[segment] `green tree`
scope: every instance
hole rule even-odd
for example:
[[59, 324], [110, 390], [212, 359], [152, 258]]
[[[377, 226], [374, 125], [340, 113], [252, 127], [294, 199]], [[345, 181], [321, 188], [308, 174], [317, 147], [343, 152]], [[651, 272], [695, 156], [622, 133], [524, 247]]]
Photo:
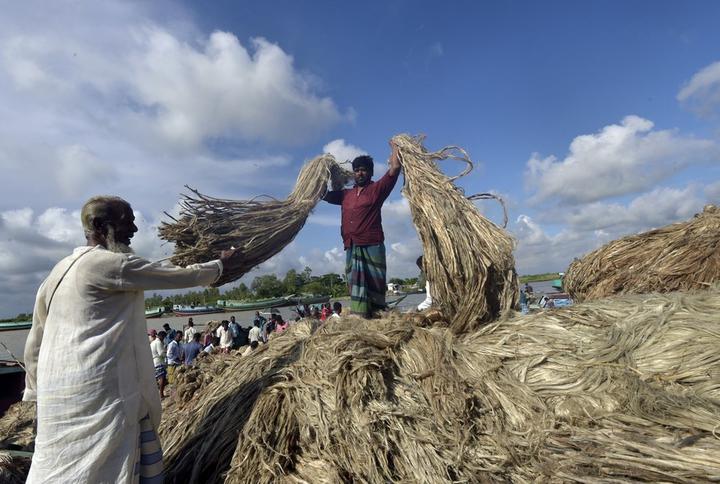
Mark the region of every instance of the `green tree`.
[[310, 267], [306, 266], [300, 275], [300, 285], [304, 285], [312, 281], [312, 270]]
[[245, 283], [240, 283], [235, 287], [230, 289], [225, 292], [221, 299], [242, 300], [250, 299], [251, 295], [250, 290]]
[[283, 283], [285, 289], [285, 293], [289, 295], [297, 293], [301, 285], [301, 277], [295, 269], [289, 269], [286, 274]]
[[318, 295], [323, 294], [327, 294], [328, 292], [322, 283], [319, 279], [308, 283], [304, 285], [301, 289], [303, 293], [314, 294]]
[[394, 277], [389, 280], [388, 283], [399, 284], [397, 285], [402, 285], [404, 284], [404, 280], [400, 278]]
[[284, 290], [283, 282], [279, 280], [275, 274], [265, 275], [256, 277], [251, 284], [251, 288], [256, 296], [259, 298], [266, 298], [283, 296]]
[[418, 278], [416, 277], [412, 277], [414, 278], [406, 278], [404, 281], [403, 285], [408, 286], [413, 286], [417, 285], [418, 281]]

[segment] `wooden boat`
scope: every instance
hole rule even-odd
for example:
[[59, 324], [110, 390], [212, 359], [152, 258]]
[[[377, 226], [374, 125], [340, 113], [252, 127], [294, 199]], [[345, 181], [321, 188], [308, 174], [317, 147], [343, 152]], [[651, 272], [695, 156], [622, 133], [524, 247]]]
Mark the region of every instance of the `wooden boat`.
[[314, 295], [302, 295], [295, 297], [290, 300], [291, 304], [299, 305], [312, 304], [322, 304], [326, 303], [330, 301], [331, 297], [330, 295]]
[[221, 313], [225, 311], [222, 307], [214, 306], [190, 306], [174, 305], [173, 308], [173, 313], [177, 316], [182, 316], [180, 317], [207, 314]]
[[555, 293], [550, 293], [543, 295], [540, 299], [538, 303], [540, 308], [548, 309], [551, 308], [557, 308], [569, 306], [573, 304], [573, 301], [569, 294], [562, 292]]
[[277, 307], [287, 306], [293, 304], [292, 299], [294, 295], [275, 298], [270, 298], [251, 301], [223, 300], [218, 300], [216, 304], [227, 312], [249, 311]]
[[164, 312], [164, 308], [162, 307], [155, 307], [157, 308], [153, 308], [145, 310], [145, 315], [146, 319], [158, 318], [161, 317]]
[[397, 308], [402, 301], [406, 298], [407, 298], [408, 294], [405, 294], [395, 299], [390, 301], [386, 301], [386, 306], [387, 304], [388, 309], [392, 309]]
[[13, 322], [4, 322], [0, 323], [0, 331], [4, 331], [23, 330], [30, 329], [32, 325], [32, 321], [15, 321]]

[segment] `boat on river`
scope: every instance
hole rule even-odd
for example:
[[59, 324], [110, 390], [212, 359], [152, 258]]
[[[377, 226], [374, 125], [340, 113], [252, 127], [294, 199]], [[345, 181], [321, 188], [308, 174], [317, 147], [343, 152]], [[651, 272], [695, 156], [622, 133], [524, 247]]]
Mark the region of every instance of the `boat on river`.
[[32, 325], [32, 321], [15, 321], [11, 322], [0, 322], [0, 331], [4, 331], [23, 330], [30, 329]]
[[162, 307], [155, 307], [157, 308], [153, 308], [147, 309], [145, 311], [145, 315], [146, 319], [158, 318], [161, 317], [164, 312], [164, 308]]
[[173, 305], [173, 313], [177, 316], [181, 316], [179, 317], [209, 314], [220, 313], [224, 312], [224, 308], [216, 306], [193, 306]]
[[273, 298], [269, 298], [251, 301], [225, 300], [218, 300], [217, 305], [225, 310], [225, 312], [250, 311], [278, 307], [293, 305], [292, 299], [295, 295], [287, 296]]
[[317, 295], [310, 294], [306, 295], [301, 295], [290, 299], [290, 303], [301, 306], [307, 304], [307, 305], [316, 304], [322, 304], [326, 303], [330, 301], [331, 297], [330, 295]]

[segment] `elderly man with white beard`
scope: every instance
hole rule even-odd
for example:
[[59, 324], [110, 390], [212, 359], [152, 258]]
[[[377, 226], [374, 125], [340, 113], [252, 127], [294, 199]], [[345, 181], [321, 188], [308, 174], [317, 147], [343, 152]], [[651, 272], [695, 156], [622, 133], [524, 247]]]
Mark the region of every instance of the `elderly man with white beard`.
[[33, 314], [33, 324], [25, 347], [26, 387], [23, 400], [37, 402], [37, 434], [28, 483], [106, 483], [163, 482], [162, 453], [157, 435], [161, 414], [161, 407], [147, 335], [144, 307], [144, 290], [181, 288], [213, 284], [225, 270], [233, 269], [240, 261], [241, 255], [237, 250], [223, 251], [220, 259], [184, 268], [152, 262], [131, 254], [130, 241], [137, 229], [130, 205], [121, 198], [104, 196], [91, 198], [82, 208], [81, 217], [87, 243], [59, 262], [39, 288]]

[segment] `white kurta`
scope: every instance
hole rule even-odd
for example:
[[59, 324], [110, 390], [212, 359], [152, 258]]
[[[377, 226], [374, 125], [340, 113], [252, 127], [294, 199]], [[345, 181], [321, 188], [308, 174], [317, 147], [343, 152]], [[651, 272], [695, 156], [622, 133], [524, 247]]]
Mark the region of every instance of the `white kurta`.
[[96, 246], [78, 248], [55, 266], [38, 291], [33, 317], [33, 324], [25, 347], [26, 387], [23, 400], [37, 402], [37, 436], [28, 483], [128, 483], [133, 481], [139, 434], [139, 420], [148, 414], [156, 431], [160, 423], [161, 407], [148, 340], [144, 308], [144, 290], [184, 288], [212, 284], [223, 271], [220, 260], [183, 268], [154, 263], [130, 254], [118, 254]]

